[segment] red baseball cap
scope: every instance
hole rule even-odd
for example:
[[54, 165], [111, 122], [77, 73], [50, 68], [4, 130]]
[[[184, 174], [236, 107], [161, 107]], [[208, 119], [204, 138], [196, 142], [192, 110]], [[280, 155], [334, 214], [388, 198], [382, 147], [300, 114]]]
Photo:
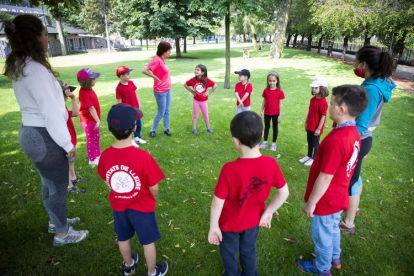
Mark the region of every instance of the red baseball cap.
[[119, 66], [116, 71], [116, 75], [118, 76], [125, 73], [132, 71], [134, 69], [129, 69], [128, 67], [124, 66]]
[[77, 75], [78, 80], [93, 79], [95, 79], [99, 77], [100, 75], [100, 73], [93, 72], [90, 68], [84, 68], [80, 70]]

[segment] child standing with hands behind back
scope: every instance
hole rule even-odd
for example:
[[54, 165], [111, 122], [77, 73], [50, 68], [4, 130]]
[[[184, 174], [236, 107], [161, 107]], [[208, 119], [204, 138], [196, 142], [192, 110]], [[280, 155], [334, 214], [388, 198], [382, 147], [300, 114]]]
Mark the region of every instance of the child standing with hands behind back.
[[267, 79], [267, 88], [264, 89], [262, 96], [264, 99], [262, 104], [261, 113], [262, 118], [264, 112], [264, 142], [260, 146], [261, 149], [267, 147], [268, 143], [267, 141], [270, 127], [270, 122], [272, 119], [273, 133], [273, 137], [272, 142], [270, 150], [275, 152], [277, 147], [276, 142], [278, 135], [278, 123], [280, 123], [282, 119], [283, 100], [285, 96], [280, 84], [279, 74], [273, 71], [268, 74]]
[[307, 166], [311, 166], [318, 150], [320, 137], [323, 133], [324, 128], [325, 124], [328, 105], [326, 98], [329, 95], [328, 84], [325, 78], [319, 77], [314, 80], [310, 86], [312, 87], [311, 94], [314, 95], [310, 101], [309, 111], [306, 118], [305, 123], [305, 129], [307, 133], [308, 150], [308, 154], [304, 157], [298, 161], [302, 163]]
[[[207, 128], [206, 132], [214, 133], [210, 127], [208, 113], [208, 107], [207, 103], [208, 97], [216, 89], [217, 85], [207, 77], [207, 70], [206, 66], [200, 64], [196, 66], [194, 73], [196, 77], [192, 78], [185, 83], [184, 86], [188, 91], [194, 95], [193, 104], [192, 134], [198, 135], [196, 128], [197, 121], [200, 108]], [[208, 93], [207, 90], [210, 86], [211, 88]]]
[[86, 146], [89, 159], [89, 165], [93, 166], [98, 164], [101, 152], [100, 151], [100, 146], [99, 142], [100, 138], [100, 106], [98, 98], [94, 90], [92, 89], [96, 82], [96, 78], [100, 77], [100, 73], [96, 73], [88, 68], [84, 68], [79, 71], [77, 75], [78, 81], [81, 87], [79, 92], [80, 112], [80, 123], [85, 132], [87, 142]]
[[239, 79], [240, 82], [236, 84], [235, 89], [235, 95], [237, 100], [236, 105], [236, 114], [237, 114], [244, 111], [250, 111], [250, 96], [252, 92], [252, 85], [249, 81], [250, 77], [250, 71], [246, 69], [243, 69], [239, 71], [235, 71], [234, 73], [239, 75], [238, 79]]

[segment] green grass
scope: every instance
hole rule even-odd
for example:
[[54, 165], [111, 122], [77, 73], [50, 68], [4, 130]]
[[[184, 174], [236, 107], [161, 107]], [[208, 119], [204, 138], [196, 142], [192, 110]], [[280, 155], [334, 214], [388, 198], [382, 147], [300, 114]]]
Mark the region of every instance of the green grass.
[[[159, 260], [166, 259], [170, 266], [169, 275], [221, 275], [223, 268], [217, 246], [208, 244], [209, 210], [216, 181], [223, 164], [239, 156], [232, 143], [228, 125], [235, 114], [234, 86], [238, 76], [232, 73], [230, 90], [223, 90], [224, 70], [224, 49], [206, 49], [204, 45], [189, 45], [189, 55], [198, 59], [167, 59], [173, 82], [172, 91], [171, 138], [167, 137], [159, 130], [155, 139], [147, 138], [157, 107], [152, 92], [151, 79], [139, 73], [154, 52], [146, 51], [132, 53], [92, 54], [53, 58], [52, 62], [62, 79], [72, 85], [76, 85], [76, 73], [80, 68], [88, 66], [101, 74], [95, 88], [101, 104], [103, 123], [101, 130], [101, 150], [111, 145], [113, 138], [106, 129], [106, 115], [111, 105], [116, 103], [114, 91], [118, 81], [114, 73], [118, 65], [125, 65], [133, 69], [132, 78], [137, 86], [144, 114], [143, 123], [143, 136], [148, 142], [143, 148], [152, 154], [166, 175], [166, 180], [161, 182], [156, 211], [162, 239], [156, 243]], [[48, 218], [42, 203], [40, 178], [31, 162], [21, 150], [17, 139], [21, 116], [10, 82], [1, 75], [0, 80], [0, 138], [2, 143], [0, 154], [1, 177], [0, 186], [0, 272], [5, 275], [114, 275], [121, 274], [122, 257], [119, 253], [113, 228], [111, 208], [107, 199], [108, 190], [93, 168], [88, 166], [84, 133], [77, 120], [74, 120], [78, 136], [78, 155], [75, 162], [77, 176], [90, 178], [89, 182], [78, 185], [88, 190], [86, 194], [68, 196], [68, 217], [79, 216], [82, 222], [74, 229], [88, 229], [91, 235], [81, 244], [56, 248], [52, 246], [53, 235], [47, 233]], [[413, 261], [414, 206], [413, 202], [414, 178], [414, 149], [412, 144], [414, 119], [414, 95], [395, 88], [391, 102], [385, 106], [380, 126], [375, 130], [373, 147], [363, 166], [364, 192], [361, 205], [361, 216], [356, 219], [357, 231], [355, 236], [342, 235], [342, 269], [333, 275], [412, 275]], [[302, 213], [303, 199], [309, 169], [297, 161], [306, 153], [306, 136], [303, 125], [310, 99], [310, 84], [316, 75], [326, 76], [331, 88], [341, 84], [360, 84], [361, 79], [355, 77], [350, 67], [321, 56], [294, 49], [285, 49], [283, 60], [267, 60], [267, 51], [251, 52], [251, 59], [242, 59], [242, 48], [246, 44], [234, 44], [232, 50], [232, 71], [248, 68], [252, 73], [251, 81], [253, 85], [252, 110], [259, 111], [262, 102], [261, 94], [266, 84], [266, 74], [275, 69], [279, 74], [285, 95], [283, 120], [279, 127], [278, 149], [276, 154], [264, 149], [262, 154], [274, 156], [280, 154], [278, 161], [289, 186], [291, 194], [286, 204], [279, 209], [280, 219], [274, 220], [271, 229], [261, 229], [257, 245], [259, 271], [260, 275], [301, 275], [294, 262], [301, 257], [308, 259], [312, 258], [313, 246], [310, 234], [310, 220]], [[183, 82], [192, 77], [194, 68], [199, 62], [207, 65], [209, 77], [218, 84], [218, 88], [211, 96], [209, 102], [210, 122], [215, 134], [207, 134], [200, 114], [198, 126], [200, 136], [191, 135], [192, 97], [183, 87]], [[138, 274], [145, 274], [143, 250], [134, 236], [131, 247], [140, 255]], [[328, 119], [324, 136], [329, 132], [332, 121]], [[106, 63], [107, 58], [123, 61]], [[291, 244], [284, 238], [292, 238], [297, 241]]]

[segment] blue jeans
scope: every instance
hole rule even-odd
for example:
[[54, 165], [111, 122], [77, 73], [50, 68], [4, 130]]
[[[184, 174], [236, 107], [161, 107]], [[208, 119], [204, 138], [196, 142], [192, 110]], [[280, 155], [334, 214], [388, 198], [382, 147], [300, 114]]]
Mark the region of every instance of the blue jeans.
[[[259, 225], [250, 229], [244, 231], [238, 232], [222, 232], [222, 241], [219, 246], [220, 253], [222, 258], [223, 264], [225, 271], [223, 275], [226, 276], [238, 276], [242, 275], [251, 276], [259, 275], [257, 271], [257, 264], [256, 243], [259, 231]], [[241, 271], [238, 265], [237, 255], [240, 250], [240, 264], [242, 269]]]
[[340, 247], [340, 230], [338, 225], [340, 221], [340, 215], [342, 211], [336, 213], [331, 215], [321, 216], [315, 215], [312, 219], [311, 226], [312, 238], [314, 242], [315, 246], [314, 250], [316, 255], [315, 262], [316, 267], [321, 271], [328, 270], [331, 268], [331, 261], [340, 257], [341, 250]]
[[153, 122], [153, 125], [151, 131], [156, 131], [158, 127], [159, 122], [163, 119], [164, 129], [165, 130], [169, 129], [170, 117], [171, 94], [171, 89], [166, 92], [162, 93], [158, 93], [154, 91], [154, 96], [157, 103], [158, 110]]
[[134, 133], [134, 137], [138, 137], [141, 138], [141, 134], [142, 124], [141, 119], [140, 119], [136, 121], [136, 131]]

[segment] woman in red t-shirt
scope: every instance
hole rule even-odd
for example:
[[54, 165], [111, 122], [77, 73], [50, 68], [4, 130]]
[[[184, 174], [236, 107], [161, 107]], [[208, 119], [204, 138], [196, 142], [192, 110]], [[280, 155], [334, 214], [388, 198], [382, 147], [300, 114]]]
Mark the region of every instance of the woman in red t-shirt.
[[329, 94], [328, 85], [326, 78], [318, 77], [309, 85], [312, 87], [311, 92], [313, 96], [310, 101], [309, 111], [306, 118], [305, 123], [305, 129], [307, 133], [308, 150], [308, 154], [304, 157], [298, 161], [302, 163], [307, 166], [311, 166], [316, 155], [319, 145], [320, 135], [322, 135], [326, 119], [328, 104], [326, 98]]
[[264, 89], [262, 96], [264, 98], [261, 109], [261, 118], [264, 112], [264, 142], [260, 146], [261, 149], [267, 147], [268, 143], [267, 141], [270, 127], [270, 122], [272, 119], [273, 132], [273, 136], [272, 143], [270, 149], [272, 151], [276, 151], [277, 146], [276, 144], [276, 140], [278, 136], [278, 123], [280, 123], [282, 119], [282, 114], [283, 100], [285, 97], [283, 90], [281, 88], [279, 76], [277, 72], [272, 71], [268, 74], [267, 79], [267, 88]]
[[101, 73], [96, 73], [88, 68], [84, 68], [79, 71], [77, 75], [78, 80], [81, 87], [79, 94], [80, 110], [80, 123], [84, 130], [87, 141], [86, 147], [89, 159], [89, 165], [98, 165], [99, 159], [101, 154], [99, 141], [100, 139], [100, 106], [98, 98], [96, 94], [92, 88], [95, 85], [96, 81], [95, 79], [99, 77]]
[[[193, 107], [192, 132], [194, 135], [198, 135], [196, 128], [197, 121], [200, 108], [207, 128], [207, 132], [214, 133], [210, 127], [208, 113], [208, 107], [207, 103], [208, 97], [216, 89], [217, 85], [207, 77], [207, 70], [206, 66], [200, 64], [196, 66], [194, 74], [196, 76], [187, 81], [184, 86], [188, 91], [194, 95], [193, 102]], [[208, 93], [207, 90], [210, 86], [211, 88]]]

